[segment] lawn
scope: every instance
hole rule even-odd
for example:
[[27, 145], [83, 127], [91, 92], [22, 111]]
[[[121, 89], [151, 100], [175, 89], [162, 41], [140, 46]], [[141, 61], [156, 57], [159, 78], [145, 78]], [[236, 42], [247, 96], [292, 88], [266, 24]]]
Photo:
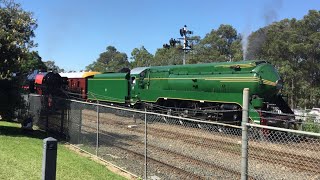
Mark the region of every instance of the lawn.
[[[29, 180], [38, 180], [42, 178], [42, 170], [43, 140], [46, 136], [40, 131], [34, 131], [31, 133], [22, 132], [19, 124], [0, 121], [0, 179]], [[108, 179], [126, 179], [111, 172], [103, 165], [93, 161], [87, 157], [82, 156], [66, 148], [63, 144], [59, 143], [58, 146], [57, 171], [57, 179], [62, 180], [75, 179], [79, 180]]]

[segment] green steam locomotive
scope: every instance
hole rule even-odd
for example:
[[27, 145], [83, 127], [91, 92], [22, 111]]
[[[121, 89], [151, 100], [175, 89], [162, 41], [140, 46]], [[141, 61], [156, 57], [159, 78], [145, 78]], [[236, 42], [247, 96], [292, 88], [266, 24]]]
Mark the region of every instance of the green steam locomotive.
[[[240, 124], [242, 114], [243, 88], [250, 88], [250, 94], [249, 117], [252, 122], [259, 124], [281, 127], [287, 127], [294, 123], [290, 114], [294, 114], [288, 105], [279, 93], [283, 85], [281, 78], [275, 67], [265, 61], [259, 60], [253, 60], [251, 61], [210, 63], [206, 64], [175, 65], [169, 66], [141, 67], [136, 68], [127, 73], [115, 73], [97, 74], [92, 78], [88, 78], [88, 99], [123, 104], [141, 108], [142, 105], [154, 111], [161, 111], [167, 114], [173, 114], [186, 117], [193, 117], [232, 124]], [[272, 113], [277, 110], [281, 110], [282, 114]]]

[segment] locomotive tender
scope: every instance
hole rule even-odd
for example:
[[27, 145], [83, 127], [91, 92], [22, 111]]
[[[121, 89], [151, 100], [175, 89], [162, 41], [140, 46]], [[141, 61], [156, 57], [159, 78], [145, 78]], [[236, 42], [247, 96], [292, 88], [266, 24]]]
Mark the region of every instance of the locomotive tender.
[[130, 105], [135, 107], [139, 107], [146, 103], [148, 108], [156, 111], [162, 109], [168, 114], [172, 114], [189, 117], [198, 117], [210, 120], [239, 125], [241, 122], [242, 110], [242, 93], [244, 88], [250, 88], [249, 119], [254, 123], [288, 128], [294, 123], [289, 116], [276, 115], [268, 113], [273, 108], [277, 108], [286, 114], [294, 114], [278, 92], [282, 89], [282, 81], [276, 69], [270, 64], [265, 61], [257, 60], [252, 61], [230, 62], [166, 66], [146, 67], [139, 67], [131, 70], [130, 73], [117, 73], [97, 74], [92, 78], [88, 79], [88, 99]]

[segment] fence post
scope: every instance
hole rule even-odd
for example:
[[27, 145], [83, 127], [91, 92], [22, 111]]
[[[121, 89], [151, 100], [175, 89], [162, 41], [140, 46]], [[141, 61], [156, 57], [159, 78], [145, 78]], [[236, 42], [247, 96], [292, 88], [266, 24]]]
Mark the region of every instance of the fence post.
[[67, 128], [66, 126], [67, 129], [66, 134], [67, 132], [66, 136], [67, 135], [66, 139], [67, 137], [67, 141], [70, 141], [70, 119], [69, 121], [70, 113], [69, 115], [70, 112], [69, 107], [65, 110], [67, 111], [66, 114], [66, 119], [67, 123], [66, 121]]
[[82, 107], [80, 107], [79, 112], [79, 117], [78, 132], [78, 144], [82, 144], [80, 142], [82, 138], [81, 135], [82, 131], [81, 133], [82, 129]]
[[48, 135], [49, 125], [49, 112], [48, 108], [45, 110], [46, 114], [46, 120], [45, 127], [46, 125], [45, 130]]
[[145, 107], [145, 173], [144, 174], [145, 178], [143, 179], [147, 180], [147, 115], [146, 111], [147, 111]]
[[248, 128], [246, 124], [248, 121], [249, 103], [249, 88], [244, 88], [243, 93], [243, 98], [242, 117], [242, 143], [241, 141], [242, 147], [242, 151], [241, 168], [241, 180], [247, 180], [248, 178]]
[[63, 108], [61, 111], [61, 119], [60, 126], [60, 130], [61, 136], [63, 134], [64, 124], [64, 114], [65, 112]]
[[97, 130], [96, 137], [96, 156], [98, 156], [99, 141], [99, 101], [97, 101], [97, 122], [96, 126]]

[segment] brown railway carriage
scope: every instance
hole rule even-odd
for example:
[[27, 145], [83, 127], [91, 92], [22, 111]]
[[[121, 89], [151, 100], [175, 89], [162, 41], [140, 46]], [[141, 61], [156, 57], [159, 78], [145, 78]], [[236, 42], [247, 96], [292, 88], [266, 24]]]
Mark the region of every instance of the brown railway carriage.
[[100, 72], [73, 72], [71, 73], [59, 73], [62, 78], [67, 78], [68, 84], [67, 89], [70, 94], [69, 95], [71, 96], [80, 98], [85, 99], [87, 98], [87, 94], [88, 88], [87, 90], [88, 78], [94, 77], [93, 76], [96, 74], [100, 74]]

